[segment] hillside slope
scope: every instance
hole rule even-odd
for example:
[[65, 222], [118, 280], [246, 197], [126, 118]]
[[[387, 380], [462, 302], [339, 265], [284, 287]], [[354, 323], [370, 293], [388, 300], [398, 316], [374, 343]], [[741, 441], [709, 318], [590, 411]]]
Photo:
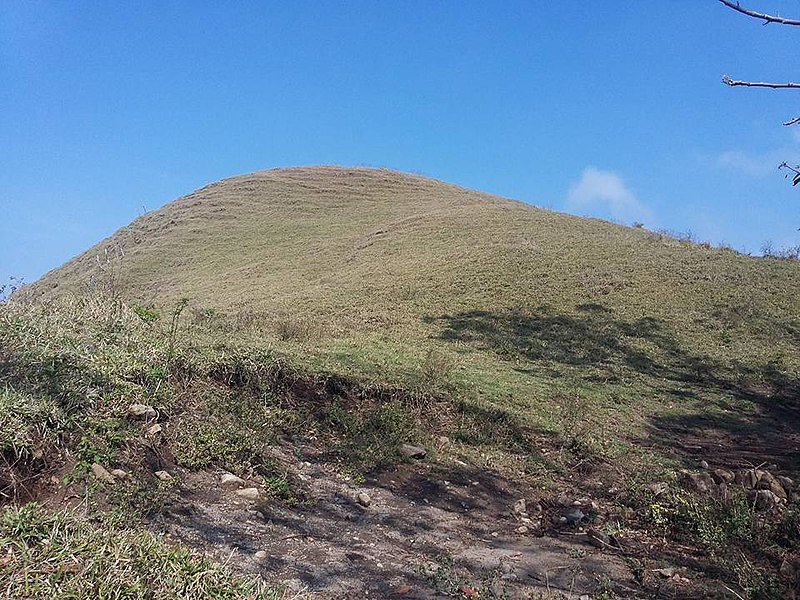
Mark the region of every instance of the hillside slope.
[[745, 328], [748, 346], [754, 337], [773, 343], [794, 345], [800, 293], [800, 266], [797, 262], [759, 259], [679, 241], [650, 232], [561, 214], [422, 177], [379, 169], [323, 167], [266, 170], [213, 183], [143, 216], [28, 287], [25, 296], [42, 299], [103, 284], [137, 302], [167, 304], [185, 296], [206, 308], [229, 310], [234, 308], [260, 311], [267, 322], [290, 315], [324, 323], [328, 332], [379, 330], [420, 331], [427, 319], [473, 311], [532, 310], [545, 307], [559, 313], [581, 313], [577, 307], [593, 305], [636, 319], [646, 317], [669, 323], [684, 335]]
[[[281, 584], [298, 583], [326, 597], [432, 597], [433, 592], [462, 597], [618, 597], [731, 598], [785, 598], [800, 580], [800, 318], [800, 261], [755, 258], [634, 228], [570, 216], [417, 176], [366, 168], [307, 167], [258, 172], [214, 183], [147, 214], [0, 304], [0, 503], [31, 498], [57, 506], [80, 503], [84, 495], [110, 511], [90, 517], [116, 531], [119, 521], [162, 526], [191, 547], [232, 562], [236, 571]], [[50, 516], [25, 507], [0, 519], [0, 542], [23, 546]], [[29, 554], [18, 552], [5, 570], [10, 597], [28, 586]], [[225, 472], [236, 474], [256, 504], [219, 484]], [[252, 584], [219, 570], [223, 593]], [[85, 552], [88, 563], [106, 561], [105, 547]], [[93, 571], [73, 579], [74, 587], [96, 585]], [[181, 555], [173, 564], [191, 574], [193, 557]], [[35, 547], [43, 552], [73, 541], [57, 539]], [[136, 577], [146, 578], [152, 565], [143, 563]], [[60, 582], [42, 570], [47, 585]]]

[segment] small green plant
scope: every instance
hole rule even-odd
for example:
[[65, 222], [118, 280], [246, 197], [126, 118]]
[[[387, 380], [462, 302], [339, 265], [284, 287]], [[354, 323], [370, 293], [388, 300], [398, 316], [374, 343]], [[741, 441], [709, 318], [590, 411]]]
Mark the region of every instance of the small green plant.
[[608, 576], [603, 576], [596, 579], [596, 587], [593, 596], [594, 599], [599, 600], [613, 600], [617, 597], [614, 591], [613, 582]]
[[168, 344], [167, 359], [171, 361], [175, 356], [177, 337], [181, 315], [188, 305], [190, 301], [186, 298], [182, 298], [178, 302], [173, 310], [167, 340]]
[[435, 348], [430, 348], [427, 352], [421, 367], [421, 372], [422, 382], [427, 385], [435, 386], [444, 382], [454, 368], [455, 364], [452, 358], [444, 352]]
[[147, 323], [153, 323], [159, 319], [159, 313], [153, 308], [146, 307], [141, 305], [134, 305], [132, 308], [133, 312], [140, 318], [142, 322]]

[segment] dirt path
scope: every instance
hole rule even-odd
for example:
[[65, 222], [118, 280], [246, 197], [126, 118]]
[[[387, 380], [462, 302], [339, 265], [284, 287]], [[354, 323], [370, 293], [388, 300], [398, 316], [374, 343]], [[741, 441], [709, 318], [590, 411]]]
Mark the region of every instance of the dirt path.
[[[220, 485], [219, 473], [202, 472], [186, 473], [182, 485], [183, 504], [168, 512], [163, 525], [169, 534], [232, 564], [242, 571], [256, 573], [271, 581], [327, 598], [429, 598], [448, 594], [469, 598], [474, 588], [482, 598], [525, 598], [548, 591], [576, 598], [611, 588], [618, 597], [640, 597], [630, 569], [620, 554], [594, 548], [578, 526], [544, 536], [539, 520], [546, 526], [560, 518], [549, 509], [538, 510], [536, 496], [531, 489], [520, 489], [498, 475], [465, 465], [407, 464], [358, 484], [308, 454], [300, 459], [287, 451], [277, 457], [304, 486], [307, 500], [292, 508], [277, 500], [247, 500]], [[528, 510], [521, 515], [512, 510], [515, 501], [526, 499]], [[367, 507], [358, 502], [358, 493], [369, 495]]]

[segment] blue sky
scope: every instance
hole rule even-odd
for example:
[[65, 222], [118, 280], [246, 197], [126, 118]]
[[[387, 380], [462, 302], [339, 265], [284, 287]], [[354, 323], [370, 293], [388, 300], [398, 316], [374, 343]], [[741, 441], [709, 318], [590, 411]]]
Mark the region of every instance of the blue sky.
[[[0, 282], [12, 275], [32, 280], [141, 215], [210, 181], [258, 169], [307, 164], [373, 165], [415, 172], [561, 210], [678, 231], [756, 253], [767, 239], [777, 246], [800, 245], [800, 189], [792, 187], [775, 168], [783, 160], [800, 162], [800, 131], [781, 124], [800, 113], [800, 91], [729, 88], [720, 82], [724, 73], [742, 79], [787, 81], [800, 78], [796, 67], [800, 28], [762, 25], [711, 0], [408, 1], [166, 2], [0, 1]], [[798, 0], [752, 0], [748, 7], [800, 16]]]

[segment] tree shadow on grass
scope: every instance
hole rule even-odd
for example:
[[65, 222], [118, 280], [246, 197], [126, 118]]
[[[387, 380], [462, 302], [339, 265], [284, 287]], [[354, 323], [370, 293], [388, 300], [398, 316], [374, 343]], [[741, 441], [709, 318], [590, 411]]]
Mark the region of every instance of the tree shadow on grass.
[[[646, 439], [636, 440], [693, 463], [701, 456], [710, 462], [744, 466], [753, 462], [776, 462], [782, 468], [800, 472], [800, 382], [771, 364], [757, 365], [722, 360], [686, 349], [662, 321], [651, 317], [627, 320], [617, 318], [612, 310], [600, 304], [581, 304], [573, 314], [559, 313], [547, 307], [499, 312], [478, 310], [427, 318], [425, 322], [442, 324], [438, 339], [475, 347], [513, 362], [517, 371], [533, 375], [550, 377], [565, 370], [576, 372], [582, 380], [611, 385], [632, 379], [663, 401], [686, 406], [687, 410], [676, 414], [661, 413], [651, 416]], [[690, 412], [688, 402], [707, 402], [708, 411], [703, 407]]]

